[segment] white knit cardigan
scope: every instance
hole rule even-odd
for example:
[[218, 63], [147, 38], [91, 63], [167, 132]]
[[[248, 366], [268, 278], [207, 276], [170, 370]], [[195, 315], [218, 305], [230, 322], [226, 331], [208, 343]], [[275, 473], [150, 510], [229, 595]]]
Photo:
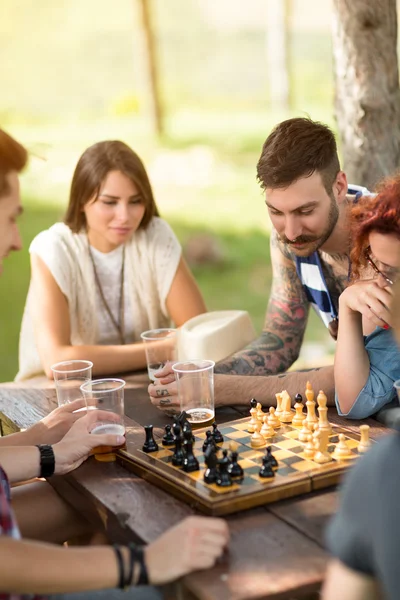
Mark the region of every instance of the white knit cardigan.
[[[169, 225], [158, 217], [154, 217], [146, 229], [138, 229], [126, 246], [126, 279], [134, 312], [134, 327], [135, 339], [140, 340], [140, 333], [148, 329], [169, 326], [169, 320], [165, 303], [181, 257], [181, 246]], [[98, 321], [96, 307], [95, 282], [92, 264], [90, 260], [86, 233], [74, 234], [64, 223], [57, 223], [48, 230], [41, 232], [32, 242], [29, 251], [39, 256], [46, 264], [68, 302], [72, 345], [89, 345], [96, 344], [98, 340]], [[44, 371], [37, 351], [30, 309], [31, 301], [40, 302], [40, 297], [33, 298], [32, 286], [30, 286], [24, 312], [20, 336], [19, 355], [19, 370], [15, 381], [26, 379]]]

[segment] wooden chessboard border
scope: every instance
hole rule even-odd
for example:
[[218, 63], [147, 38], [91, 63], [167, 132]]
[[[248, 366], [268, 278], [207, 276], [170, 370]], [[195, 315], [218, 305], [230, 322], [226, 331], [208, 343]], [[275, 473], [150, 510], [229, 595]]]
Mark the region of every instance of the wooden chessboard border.
[[[335, 485], [339, 482], [344, 473], [354, 461], [334, 462], [320, 465], [317, 472], [309, 473], [298, 472], [290, 475], [286, 481], [282, 481], [284, 477], [276, 477], [272, 480], [259, 481], [257, 490], [252, 485], [245, 486], [238, 484], [217, 493], [213, 492], [212, 486], [203, 485], [197, 485], [194, 476], [163, 462], [150, 454], [146, 454], [141, 450], [144, 440], [144, 433], [136, 431], [127, 435], [127, 448], [117, 452], [117, 461], [140, 477], [179, 498], [207, 515], [218, 516], [226, 515], [300, 495]], [[358, 441], [361, 436], [345, 426], [332, 424], [333, 430], [338, 429], [345, 433], [347, 437]], [[236, 421], [220, 425], [221, 430], [250, 422], [247, 417]], [[155, 437], [161, 449], [162, 430], [155, 430]], [[204, 434], [208, 427], [194, 431], [196, 436]], [[269, 443], [273, 445], [273, 439]], [[257, 450], [263, 452], [263, 448]]]

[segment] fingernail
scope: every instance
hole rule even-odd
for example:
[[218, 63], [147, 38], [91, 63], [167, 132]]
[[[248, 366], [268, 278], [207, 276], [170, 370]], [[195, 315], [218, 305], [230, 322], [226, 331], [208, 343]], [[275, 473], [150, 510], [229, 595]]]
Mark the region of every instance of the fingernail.
[[121, 445], [125, 442], [125, 438], [122, 436], [117, 436], [116, 441], [117, 441], [117, 445]]

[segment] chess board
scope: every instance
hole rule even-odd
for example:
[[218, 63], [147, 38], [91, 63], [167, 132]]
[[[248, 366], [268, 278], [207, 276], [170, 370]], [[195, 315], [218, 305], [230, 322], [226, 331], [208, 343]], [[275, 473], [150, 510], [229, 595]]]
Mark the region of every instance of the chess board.
[[[319, 464], [305, 457], [304, 452], [305, 444], [298, 439], [301, 428], [289, 424], [283, 425], [275, 431], [275, 436], [268, 439], [263, 447], [254, 449], [250, 446], [251, 434], [247, 432], [249, 424], [249, 417], [218, 426], [225, 440], [218, 447], [228, 449], [231, 441], [238, 443], [239, 463], [245, 472], [242, 482], [235, 482], [230, 487], [222, 488], [215, 484], [206, 484], [203, 479], [205, 468], [202, 446], [206, 436], [207, 428], [194, 431], [195, 441], [193, 449], [200, 464], [200, 470], [190, 473], [184, 472], [181, 468], [173, 466], [171, 460], [175, 448], [161, 446], [162, 430], [156, 430], [154, 436], [159, 446], [159, 450], [148, 455], [141, 449], [145, 439], [145, 434], [138, 431], [128, 436], [126, 449], [117, 452], [117, 460], [138, 475], [172, 494], [208, 515], [225, 515], [331, 486], [338, 483], [342, 474], [347, 470], [358, 456], [357, 448], [360, 436], [345, 428], [332, 423], [332, 432], [329, 438], [328, 452], [332, 455], [340, 433], [345, 435], [347, 444], [351, 451], [351, 458], [339, 461], [335, 460], [324, 464]], [[272, 452], [278, 462], [278, 466], [273, 479], [263, 479], [258, 475], [265, 449], [270, 444]]]

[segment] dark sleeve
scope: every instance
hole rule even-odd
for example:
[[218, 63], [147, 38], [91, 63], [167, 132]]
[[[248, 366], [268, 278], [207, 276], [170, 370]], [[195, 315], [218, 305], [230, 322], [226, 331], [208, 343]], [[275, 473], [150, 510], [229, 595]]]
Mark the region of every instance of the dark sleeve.
[[[395, 458], [400, 461], [400, 436], [394, 434], [373, 445], [366, 455], [360, 458], [347, 477], [341, 491], [339, 510], [329, 524], [326, 534], [327, 547], [333, 556], [337, 558], [349, 568], [370, 576], [374, 576], [377, 566], [376, 556], [380, 553], [378, 546], [385, 543], [380, 534], [382, 524], [380, 518], [386, 507], [390, 506], [388, 479], [393, 476], [393, 471], [387, 468], [389, 460]], [[397, 520], [397, 515], [386, 514], [387, 519]]]

